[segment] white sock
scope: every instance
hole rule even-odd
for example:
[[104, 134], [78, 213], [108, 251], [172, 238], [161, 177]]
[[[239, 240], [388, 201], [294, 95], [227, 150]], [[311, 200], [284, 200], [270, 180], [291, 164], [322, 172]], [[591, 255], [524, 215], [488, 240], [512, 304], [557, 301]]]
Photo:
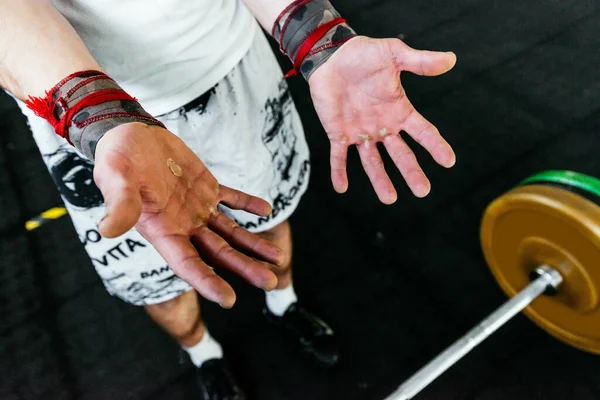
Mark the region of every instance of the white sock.
[[223, 358], [222, 346], [210, 335], [209, 331], [205, 327], [205, 332], [200, 342], [191, 347], [182, 346], [184, 350], [188, 353], [193, 364], [199, 367], [206, 361], [217, 358]]
[[270, 311], [272, 313], [278, 316], [282, 316], [286, 312], [290, 305], [291, 305], [297, 301], [297, 297], [291, 282], [290, 285], [283, 289], [276, 289], [266, 293], [266, 301], [267, 307]]

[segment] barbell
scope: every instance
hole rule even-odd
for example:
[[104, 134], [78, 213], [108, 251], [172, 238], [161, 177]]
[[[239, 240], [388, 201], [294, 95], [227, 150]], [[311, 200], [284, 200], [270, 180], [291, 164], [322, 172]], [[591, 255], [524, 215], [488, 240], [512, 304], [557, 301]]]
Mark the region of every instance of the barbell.
[[502, 289], [511, 299], [500, 307], [409, 378], [387, 400], [406, 400], [411, 399], [514, 316], [522, 311], [535, 323], [555, 338], [584, 351], [600, 354], [600, 312], [598, 293], [600, 285], [600, 180], [573, 171], [546, 171], [530, 177], [492, 202], [486, 209], [481, 223], [480, 238], [484, 257], [493, 275]]

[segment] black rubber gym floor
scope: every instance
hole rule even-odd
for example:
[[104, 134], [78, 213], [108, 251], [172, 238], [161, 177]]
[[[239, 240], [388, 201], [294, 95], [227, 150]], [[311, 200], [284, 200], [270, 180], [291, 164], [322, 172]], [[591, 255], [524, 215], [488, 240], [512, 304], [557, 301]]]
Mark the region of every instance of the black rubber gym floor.
[[[355, 154], [350, 157], [350, 189], [345, 196], [335, 194], [329, 181], [328, 144], [312, 108], [306, 85], [299, 77], [289, 81], [312, 149], [313, 172], [310, 189], [292, 220], [295, 234], [295, 285], [300, 297], [323, 314], [338, 332], [345, 350], [339, 367], [326, 371], [308, 361], [260, 316], [264, 294], [233, 279], [239, 301], [231, 312], [205, 303], [204, 315], [214, 336], [221, 341], [233, 369], [252, 399], [381, 399], [418, 368], [505, 300], [484, 262], [479, 246], [478, 225], [486, 204], [531, 173], [546, 169], [571, 169], [600, 177], [600, 18], [595, 0], [456, 0], [346, 0], [335, 4], [359, 32], [378, 37], [401, 37], [413, 47], [456, 51], [459, 63], [451, 73], [435, 79], [403, 75], [404, 86], [416, 107], [438, 127], [456, 149], [458, 164], [450, 171], [437, 166], [418, 148], [421, 161], [433, 184], [432, 194], [424, 200], [413, 199], [397, 173], [391, 173], [399, 188], [399, 201], [393, 206], [379, 205]], [[61, 202], [19, 111], [7, 96], [0, 97], [0, 399], [194, 399], [193, 368], [174, 342], [151, 323], [144, 312], [107, 295], [66, 217], [26, 234], [23, 221]], [[600, 399], [600, 358], [569, 347], [548, 336], [520, 315], [422, 393], [420, 399]]]

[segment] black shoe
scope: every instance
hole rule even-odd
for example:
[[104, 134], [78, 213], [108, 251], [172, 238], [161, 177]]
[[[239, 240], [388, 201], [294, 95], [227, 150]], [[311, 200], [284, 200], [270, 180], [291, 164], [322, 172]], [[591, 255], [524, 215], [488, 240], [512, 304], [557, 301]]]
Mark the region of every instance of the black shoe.
[[280, 326], [291, 336], [299, 342], [305, 352], [324, 365], [330, 367], [336, 364], [339, 358], [339, 346], [332, 330], [326, 323], [297, 303], [293, 303], [288, 309], [283, 316], [279, 317], [270, 312], [266, 306], [263, 310], [263, 314], [272, 322]]
[[201, 392], [200, 400], [245, 400], [246, 396], [244, 394], [226, 365], [223, 359], [211, 359], [203, 363], [201, 367], [197, 369], [197, 383]]

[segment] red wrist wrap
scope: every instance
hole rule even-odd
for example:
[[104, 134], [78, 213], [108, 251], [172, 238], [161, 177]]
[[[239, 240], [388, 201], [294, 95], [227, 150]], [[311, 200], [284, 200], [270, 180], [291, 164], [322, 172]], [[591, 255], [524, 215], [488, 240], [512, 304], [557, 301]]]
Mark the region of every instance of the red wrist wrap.
[[313, 48], [329, 31], [329, 30], [335, 26], [347, 22], [342, 18], [340, 17], [318, 27], [308, 35], [296, 53], [296, 57], [293, 63], [293, 68], [285, 74], [285, 78], [298, 75], [301, 66], [306, 57], [310, 54]]
[[[29, 97], [25, 104], [37, 115], [50, 123], [58, 135], [64, 138], [70, 143], [74, 140], [81, 141], [85, 128], [96, 122], [109, 119], [119, 119], [119, 123], [104, 124], [103, 128], [127, 122], [137, 121], [164, 127], [162, 123], [144, 111], [135, 98], [131, 96], [119, 87], [117, 83], [101, 71], [86, 70], [74, 73], [65, 78], [46, 93], [45, 97]], [[75, 131], [70, 129], [75, 124]]]
[[282, 11], [275, 22], [271, 34], [279, 42], [280, 50], [290, 58], [294, 66], [285, 76], [286, 78], [301, 73], [306, 79], [340, 47], [347, 41], [357, 35], [333, 7], [328, 0], [296, 0]]

